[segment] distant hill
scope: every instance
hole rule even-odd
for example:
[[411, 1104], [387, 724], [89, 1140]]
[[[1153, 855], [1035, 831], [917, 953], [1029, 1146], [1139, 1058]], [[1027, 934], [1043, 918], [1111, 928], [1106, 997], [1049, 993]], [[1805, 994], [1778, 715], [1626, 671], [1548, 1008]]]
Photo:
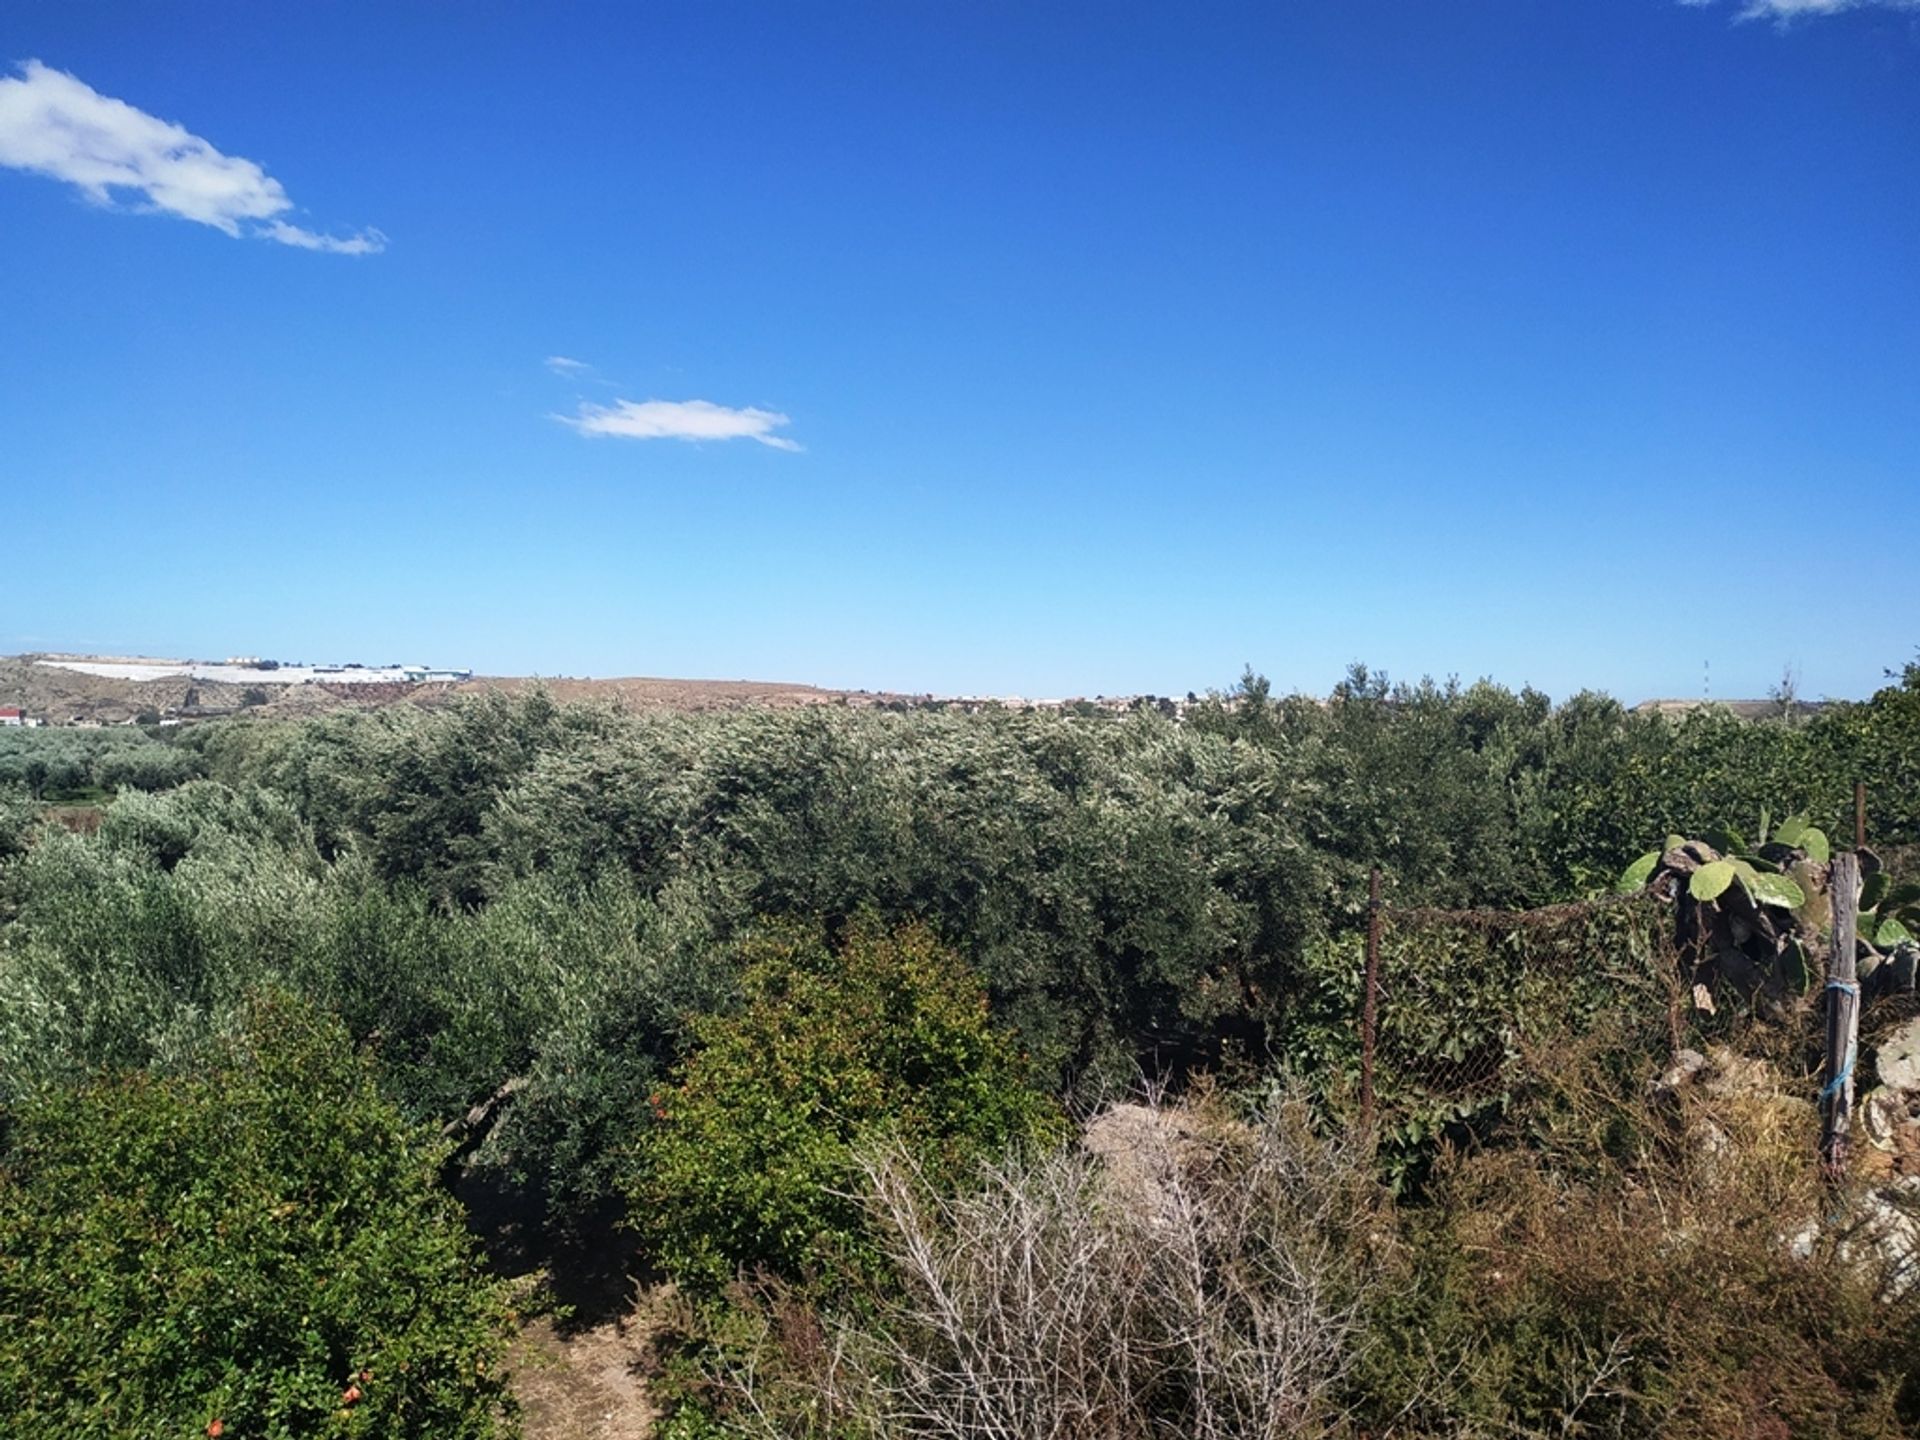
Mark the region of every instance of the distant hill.
[[[1704, 708], [1723, 709], [1743, 719], [1765, 719], [1779, 717], [1784, 713], [1783, 701], [1769, 698], [1760, 700], [1748, 699], [1713, 700], [1657, 699], [1645, 701], [1635, 707], [1639, 712], [1677, 715]], [[1818, 713], [1835, 702], [1796, 700], [1788, 702], [1794, 715], [1803, 717]]]
[[778, 682], [652, 678], [476, 677], [466, 680], [411, 683], [380, 678], [381, 672], [351, 669], [319, 675], [304, 667], [293, 671], [143, 657], [110, 657], [37, 653], [0, 657], [0, 705], [18, 705], [50, 726], [124, 724], [147, 712], [168, 720], [196, 720], [248, 711], [274, 717], [309, 715], [333, 709], [394, 703], [437, 704], [456, 696], [497, 691], [519, 693], [540, 685], [561, 702], [606, 702], [622, 708], [704, 711], [744, 708], [784, 708], [833, 703], [872, 705], [907, 698]]
[[[281, 718], [396, 703], [440, 705], [455, 697], [491, 692], [522, 693], [538, 685], [562, 703], [601, 702], [620, 708], [701, 712], [753, 708], [797, 708], [823, 704], [902, 707], [932, 705], [970, 710], [993, 708], [1122, 712], [1142, 703], [1142, 697], [1100, 697], [1095, 700], [1026, 700], [838, 690], [790, 682], [626, 677], [603, 678], [482, 676], [414, 682], [390, 678], [404, 667], [287, 667], [135, 657], [34, 653], [0, 657], [0, 706], [17, 705], [50, 726], [122, 724], [148, 712], [164, 720], [189, 721], [246, 712]], [[1765, 719], [1782, 713], [1777, 699], [1694, 700], [1653, 698], [1635, 707], [1641, 712], [1677, 715], [1712, 705], [1746, 719]], [[1833, 702], [1794, 701], [1796, 715], [1816, 714]], [[1185, 710], [1185, 704], [1147, 699], [1174, 714]]]

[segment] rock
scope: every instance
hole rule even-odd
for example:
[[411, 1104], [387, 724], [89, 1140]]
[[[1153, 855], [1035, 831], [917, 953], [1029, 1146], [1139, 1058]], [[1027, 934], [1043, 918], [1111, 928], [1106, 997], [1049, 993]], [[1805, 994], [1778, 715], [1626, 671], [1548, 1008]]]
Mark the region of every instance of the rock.
[[1890, 1153], [1898, 1148], [1899, 1131], [1910, 1123], [1903, 1094], [1883, 1086], [1871, 1090], [1862, 1098], [1859, 1105], [1862, 1132], [1873, 1148]]
[[1703, 1177], [1710, 1182], [1718, 1180], [1722, 1175], [1725, 1162], [1732, 1148], [1732, 1140], [1726, 1131], [1711, 1121], [1701, 1117], [1694, 1117], [1687, 1122], [1685, 1130], [1686, 1139], [1699, 1158]]
[[1920, 970], [1920, 947], [1908, 942], [1903, 942], [1885, 954], [1869, 951], [1864, 945], [1858, 964], [1863, 999], [1873, 999], [1893, 995], [1912, 994], [1916, 988], [1916, 972]]
[[1703, 1077], [1703, 1087], [1709, 1095], [1722, 1098], [1748, 1098], [1771, 1099], [1781, 1094], [1782, 1088], [1779, 1076], [1772, 1066], [1762, 1059], [1740, 1055], [1725, 1046], [1711, 1046], [1708, 1053], [1709, 1067]]
[[1911, 942], [1902, 942], [1894, 951], [1885, 968], [1888, 973], [1888, 993], [1910, 992], [1915, 990], [1917, 974], [1920, 970], [1920, 947]]
[[1657, 1083], [1656, 1089], [1660, 1091], [1674, 1090], [1694, 1077], [1707, 1063], [1706, 1057], [1698, 1051], [1688, 1048], [1684, 1048], [1676, 1052], [1671, 1063]]
[[1810, 1260], [1823, 1239], [1833, 1241], [1835, 1258], [1875, 1285], [1881, 1301], [1890, 1303], [1905, 1297], [1920, 1279], [1920, 1177], [1908, 1176], [1855, 1195], [1823, 1219], [1806, 1220], [1797, 1230], [1780, 1235], [1781, 1241], [1795, 1260]]
[[1920, 1091], [1920, 1016], [1892, 1031], [1881, 1040], [1876, 1053], [1876, 1067], [1882, 1086], [1906, 1092]]
[[1860, 984], [1863, 995], [1877, 994], [1882, 993], [1886, 976], [1881, 976], [1879, 981], [1875, 982], [1875, 975], [1882, 969], [1883, 961], [1881, 956], [1870, 952], [1859, 957], [1856, 963], [1856, 980]]
[[1916, 1182], [1920, 1177], [1909, 1178], [1870, 1193], [1862, 1199], [1839, 1250], [1842, 1259], [1862, 1262], [1878, 1282], [1882, 1300], [1896, 1301], [1908, 1293], [1920, 1277], [1920, 1219], [1916, 1215]]

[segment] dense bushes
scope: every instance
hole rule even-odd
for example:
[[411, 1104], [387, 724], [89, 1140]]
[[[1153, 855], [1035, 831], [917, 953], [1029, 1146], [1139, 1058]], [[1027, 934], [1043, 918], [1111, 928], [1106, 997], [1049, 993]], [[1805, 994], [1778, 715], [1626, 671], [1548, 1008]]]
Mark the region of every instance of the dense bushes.
[[0, 1100], [47, 1081], [76, 1079], [94, 1068], [163, 1065], [193, 1054], [212, 1031], [212, 1021], [238, 1003], [255, 971], [238, 963], [237, 948], [215, 933], [212, 910], [193, 870], [165, 871], [145, 855], [49, 831], [8, 875], [17, 910], [0, 961]]
[[1334, 1068], [1348, 1063], [1352, 935], [1370, 862], [1384, 863], [1395, 897], [1498, 905], [1557, 900], [1604, 887], [1648, 836], [1757, 812], [1762, 800], [1838, 819], [1856, 774], [1868, 778], [1875, 836], [1920, 835], [1920, 684], [1786, 726], [1700, 713], [1675, 722], [1584, 695], [1558, 707], [1492, 686], [1399, 686], [1358, 670], [1325, 702], [1271, 698], [1257, 680], [1179, 725], [1154, 712], [1119, 718], [840, 711], [631, 716], [496, 696], [432, 712], [398, 706], [286, 725], [247, 720], [197, 728], [164, 750], [219, 776], [150, 797], [124, 792], [94, 839], [54, 836], [0, 867], [1, 1092], [103, 1063], [145, 1065], [185, 1051], [255, 983], [283, 983], [341, 1015], [408, 1113], [447, 1120], [515, 1075], [530, 1080], [481, 1156], [538, 1185], [566, 1219], [607, 1199], [614, 1149], [635, 1135], [634, 1102], [680, 1054], [687, 1017], [726, 998], [728, 949], [765, 921], [929, 923], [985, 982], [997, 1022], [1017, 1032], [1041, 1086], [1088, 1099], [1132, 1078], [1284, 1054]]
[[[0, 967], [0, 1096], [79, 1076], [94, 1068], [189, 1064], [202, 1041], [221, 1030], [250, 991], [266, 984], [298, 992], [342, 1020], [351, 1039], [376, 1055], [384, 1088], [412, 1117], [444, 1119], [513, 1076], [588, 1017], [609, 1015], [608, 995], [645, 980], [656, 911], [623, 877], [581, 885], [535, 878], [511, 888], [483, 911], [448, 916], [417, 885], [384, 883], [356, 854], [322, 861], [305, 824], [276, 794], [197, 782], [158, 797], [123, 796], [93, 838], [49, 830], [0, 874]], [[678, 998], [650, 1011], [663, 1028], [677, 1024]], [[615, 1050], [606, 1063], [628, 1063], [633, 1052]]]
[[423, 1440], [477, 1440], [508, 1434], [498, 1362], [504, 1311], [489, 1284], [478, 1279], [458, 1212], [432, 1185], [432, 1156], [377, 1090], [336, 1025], [284, 1000], [265, 999], [249, 1011], [242, 1036], [217, 1048], [192, 1075], [162, 1078], [135, 1072], [45, 1093], [19, 1108], [0, 1178], [0, 1406], [9, 1434], [419, 1437]]
[[100, 1067], [192, 1068], [208, 1040], [230, 1027], [251, 991], [267, 985], [297, 993], [340, 1020], [350, 1042], [368, 1052], [383, 1090], [410, 1118], [444, 1122], [513, 1078], [524, 1082], [475, 1161], [528, 1191], [556, 1234], [576, 1237], [606, 1216], [617, 1196], [619, 1157], [646, 1117], [645, 1098], [683, 1050], [690, 1017], [724, 1006], [735, 992], [734, 964], [689, 907], [669, 894], [657, 905], [621, 873], [583, 881], [535, 876], [509, 885], [484, 910], [446, 914], [415, 882], [383, 883], [357, 853], [323, 861], [305, 824], [275, 793], [198, 782], [158, 797], [122, 797], [90, 839], [51, 829], [0, 874], [0, 916], [14, 915], [0, 931], [0, 1099], [75, 1080]]
[[1714, 1048], [1701, 1080], [1660, 1083], [1661, 1060], [1626, 1027], [1621, 1050], [1594, 1045], [1558, 1057], [1523, 1104], [1527, 1142], [1445, 1154], [1421, 1203], [1400, 1208], [1397, 1248], [1401, 1282], [1382, 1291], [1356, 1390], [1361, 1419], [1415, 1435], [1850, 1436], [1909, 1436], [1920, 1417], [1910, 1218], [1865, 1185], [1823, 1185], [1815, 1157], [1817, 1126], [1808, 1088], [1756, 1059]]
[[1247, 1440], [1324, 1434], [1338, 1423], [1343, 1388], [1361, 1353], [1378, 1277], [1369, 1259], [1370, 1232], [1392, 1222], [1361, 1146], [1322, 1139], [1301, 1101], [1284, 1097], [1240, 1115], [1222, 1103], [1126, 1105], [1106, 1114], [1090, 1136], [982, 1162], [960, 1186], [930, 1176], [911, 1149], [892, 1139], [862, 1153], [859, 1186], [883, 1263], [852, 1292], [823, 1301], [775, 1285], [744, 1299], [709, 1357], [709, 1382], [681, 1412], [688, 1435], [962, 1439], [1036, 1435], [1068, 1440]]
[[[1257, 1027], [1246, 1001], [1285, 994], [1288, 967], [1321, 924], [1322, 885], [1286, 814], [1291, 783], [1275, 757], [1178, 729], [1154, 716], [1118, 724], [1016, 716], [978, 717], [837, 712], [621, 717], [491, 701], [470, 715], [389, 718], [390, 711], [273, 733], [242, 726], [204, 739], [214, 771], [237, 785], [265, 781], [296, 797], [324, 852], [361, 854], [383, 879], [419, 885], [443, 902], [494, 898], [534, 874], [576, 882], [616, 870], [654, 897], [671, 893], [725, 943], [772, 917], [835, 922], [870, 910], [893, 924], [925, 919], [954, 941], [987, 983], [998, 1012], [1020, 1029], [1042, 1076], [1082, 1078], [1091, 1091], [1136, 1069], [1183, 1066]], [[501, 733], [512, 763], [472, 764], [455, 757]], [[464, 773], [472, 784], [452, 798], [441, 776]]]
[[767, 917], [839, 920], [863, 912], [935, 924], [986, 981], [997, 1013], [1019, 1028], [1041, 1075], [1093, 1094], [1141, 1069], [1176, 1072], [1240, 1047], [1258, 1055], [1283, 1035], [1313, 947], [1359, 912], [1367, 866], [1381, 863], [1397, 898], [1448, 904], [1536, 905], [1603, 890], [1648, 834], [1695, 830], [1774, 805], [1836, 824], [1848, 818], [1853, 780], [1867, 779], [1876, 840], [1920, 839], [1920, 686], [1895, 685], [1867, 704], [1835, 707], [1801, 723], [1747, 722], [1707, 710], [1676, 721], [1585, 694], [1560, 705], [1488, 684], [1395, 686], [1358, 669], [1327, 701], [1271, 698], [1257, 681], [1179, 725], [1151, 711], [1123, 718], [818, 711], [629, 716], [495, 697], [434, 714], [394, 707], [294, 726], [209, 726], [189, 739], [216, 775], [241, 788], [264, 783], [292, 797], [324, 854], [359, 853], [383, 882], [416, 884], [441, 908], [480, 908], [533, 874], [578, 882], [621, 871], [651, 898], [672, 891], [719, 940], [738, 939]]
[[[283, 982], [343, 1016], [357, 1042], [376, 1046], [390, 1090], [413, 1114], [445, 1117], [529, 1070], [569, 1166], [593, 1173], [580, 1192], [601, 1194], [621, 1112], [677, 1054], [684, 1017], [727, 991], [718, 979], [661, 1000], [652, 972], [696, 970], [770, 918], [836, 925], [855, 915], [933, 926], [985, 982], [997, 1021], [1018, 1032], [1041, 1085], [1090, 1098], [1132, 1078], [1305, 1050], [1338, 1064], [1354, 925], [1369, 863], [1382, 862], [1396, 897], [1494, 905], [1547, 902], [1602, 888], [1647, 835], [1693, 829], [1772, 804], [1838, 820], [1857, 774], [1868, 779], [1875, 837], [1920, 836], [1920, 685], [1903, 684], [1792, 726], [1700, 713], [1675, 722], [1585, 695], [1559, 706], [1492, 686], [1394, 686], [1358, 670], [1325, 702], [1271, 698], [1257, 680], [1181, 725], [1152, 712], [1120, 718], [839, 711], [630, 716], [497, 695], [431, 713], [402, 706], [284, 725], [249, 720], [201, 727], [159, 750], [221, 777], [151, 797], [123, 793], [94, 840], [55, 837], [0, 867], [1, 1088], [102, 1063], [145, 1064], [181, 1050], [258, 981]], [[633, 1066], [601, 1059], [618, 1040]], [[522, 1146], [511, 1168], [539, 1170]], [[640, 932], [678, 935], [664, 950]]]
[[24, 853], [36, 821], [38, 808], [24, 790], [12, 789], [0, 786], [0, 862], [8, 861]]
[[0, 790], [20, 787], [38, 799], [59, 800], [126, 787], [150, 791], [166, 789], [203, 773], [201, 759], [195, 752], [149, 736], [140, 730], [26, 729], [0, 729]]
[[[495, 1097], [458, 1156], [530, 1201], [550, 1237], [587, 1243], [628, 1209], [651, 1253], [709, 1297], [738, 1265], [880, 1285], [863, 1301], [913, 1331], [885, 1280], [891, 1220], [857, 1204], [857, 1155], [891, 1133], [933, 1182], [927, 1214], [964, 1229], [962, 1174], [1038, 1176], [994, 1151], [1046, 1127], [1045, 1116], [1148, 1075], [1179, 1081], [1214, 1067], [1250, 1080], [1284, 1063], [1335, 1107], [1352, 1080], [1357, 932], [1368, 866], [1383, 864], [1395, 899], [1504, 906], [1563, 900], [1604, 889], [1647, 837], [1790, 807], [1846, 833], [1853, 779], [1866, 779], [1875, 839], [1920, 841], [1920, 676], [1797, 723], [1640, 715], [1593, 695], [1559, 705], [1487, 684], [1396, 686], [1358, 669], [1325, 701], [1273, 698], [1258, 680], [1185, 718], [816, 710], [639, 716], [497, 695], [431, 712], [399, 706], [284, 725], [255, 719], [198, 727], [167, 744], [124, 736], [52, 741], [34, 775], [5, 784], [25, 742], [0, 744], [0, 1094], [20, 1115], [16, 1201], [59, 1127], [88, 1127], [146, 1165], [135, 1131], [175, 1126], [243, 1064], [205, 1059], [243, 1026], [252, 994], [284, 990], [329, 1017], [328, 1045], [359, 1055], [389, 1117], [440, 1125]], [[1432, 1356], [1367, 1351], [1366, 1385], [1437, 1434], [1557, 1425], [1557, 1379], [1631, 1332], [1638, 1356], [1680, 1372], [1704, 1360], [1649, 1318], [1724, 1286], [1742, 1325], [1807, 1359], [1773, 1404], [1810, 1428], [1879, 1425], [1897, 1367], [1864, 1342], [1821, 1348], [1802, 1318], [1816, 1302], [1851, 1317], [1859, 1296], [1828, 1270], [1775, 1273], [1766, 1245], [1717, 1245], [1735, 1269], [1632, 1267], [1619, 1288], [1597, 1284], [1605, 1245], [1662, 1254], [1636, 1197], [1678, 1194], [1656, 1169], [1602, 1146], [1612, 1180], [1563, 1150], [1540, 1170], [1442, 1169], [1392, 1240], [1419, 1301], [1390, 1322], [1434, 1345]], [[1544, 970], [1536, 951], [1492, 954], [1483, 938], [1401, 958], [1401, 1003], [1381, 1024], [1380, 1112], [1398, 1125], [1391, 1162], [1432, 1157], [1432, 1132], [1539, 1150], [1550, 1113], [1503, 1085], [1460, 1096], [1446, 1067], [1503, 1060], [1514, 1030], [1483, 1024], [1497, 994], [1529, 995], [1501, 965]], [[1517, 1235], [1536, 1238], [1559, 1213], [1606, 1240], [1587, 1261], [1461, 1227], [1512, 1200]], [[119, 788], [91, 836], [34, 824], [30, 795]], [[1583, 953], [1559, 957], [1553, 996], [1601, 1013], [1618, 977]], [[1700, 1382], [1700, 1424], [1739, 1425], [1732, 1392]], [[1636, 1428], [1646, 1413], [1594, 1398], [1580, 1412]], [[1170, 1425], [1194, 1423], [1178, 1398], [1148, 1407]], [[913, 1355], [935, 1364], [938, 1338], [921, 1330]], [[1423, 1365], [1439, 1356], [1453, 1378], [1437, 1391]], [[100, 1069], [146, 1072], [102, 1090]]]
[[526, 1082], [474, 1158], [481, 1169], [509, 1181], [534, 1200], [549, 1235], [571, 1246], [590, 1240], [624, 1213], [622, 1184], [630, 1179], [630, 1152], [669, 1068], [689, 1047], [694, 1022], [731, 1004], [739, 986], [734, 963], [683, 905], [648, 903], [618, 876], [584, 887], [521, 885], [488, 910], [486, 928], [504, 947], [512, 935], [553, 955], [555, 979], [523, 1075]]
[[1853, 782], [1866, 781], [1876, 843], [1912, 843], [1920, 837], [1920, 669], [1911, 665], [1901, 678], [1864, 703], [1834, 705], [1808, 716], [1748, 722], [1718, 708], [1697, 708], [1677, 718], [1628, 710], [1607, 696], [1582, 693], [1555, 707], [1536, 691], [1511, 692], [1491, 683], [1395, 685], [1358, 666], [1324, 703], [1299, 697], [1274, 701], [1251, 675], [1230, 702], [1199, 712], [1194, 725], [1292, 756], [1290, 768], [1313, 780], [1301, 793], [1307, 833], [1315, 847], [1359, 867], [1379, 862], [1404, 894], [1441, 904], [1541, 904], [1604, 888], [1640, 834], [1696, 833], [1739, 816], [1754, 824], [1764, 803], [1778, 814], [1805, 813], [1837, 835], [1850, 833]]
[[1447, 1151], [1418, 1201], [1389, 1201], [1360, 1145], [1328, 1141], [1308, 1111], [1283, 1099], [1238, 1115], [1224, 1103], [1123, 1107], [1093, 1124], [1082, 1142], [979, 1166], [968, 1184], [926, 1185], [910, 1155], [884, 1145], [864, 1157], [864, 1196], [886, 1268], [830, 1302], [774, 1287], [739, 1295], [725, 1327], [711, 1326], [705, 1385], [687, 1390], [685, 1434], [774, 1437], [972, 1437], [1396, 1436], [1411, 1440], [1522, 1436], [1896, 1437], [1920, 1421], [1920, 1298], [1913, 1293], [1912, 1218], [1866, 1187], [1824, 1185], [1813, 1159], [1812, 1105], [1767, 1063], [1716, 1048], [1699, 1080], [1655, 1084], [1661, 1064], [1631, 1025], [1595, 1031], [1516, 1102], [1515, 1132], [1480, 1150]]
[[746, 947], [741, 1010], [698, 1022], [694, 1050], [671, 1084], [649, 1098], [656, 1122], [640, 1143], [632, 1186], [632, 1215], [656, 1258], [683, 1281], [712, 1291], [740, 1269], [764, 1268], [791, 1277], [861, 1264], [867, 1245], [856, 1189], [856, 1152], [886, 1136], [900, 1142], [933, 1175], [949, 1182], [982, 1158], [1050, 1129], [1049, 1109], [1024, 1083], [1016, 1054], [988, 1022], [984, 993], [924, 929], [888, 934], [860, 922], [833, 948], [818, 934], [788, 926], [757, 938]]

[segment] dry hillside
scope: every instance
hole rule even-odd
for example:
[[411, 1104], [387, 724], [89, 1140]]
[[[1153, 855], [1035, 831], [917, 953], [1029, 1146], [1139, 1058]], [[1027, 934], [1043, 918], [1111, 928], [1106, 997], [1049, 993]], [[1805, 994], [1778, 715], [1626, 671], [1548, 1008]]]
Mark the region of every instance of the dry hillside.
[[401, 702], [433, 705], [455, 696], [500, 691], [514, 694], [540, 685], [561, 702], [601, 701], [625, 709], [661, 708], [686, 711], [797, 707], [832, 703], [875, 704], [895, 697], [871, 693], [835, 691], [801, 684], [739, 680], [693, 680], [641, 677], [599, 679], [531, 677], [481, 677], [455, 684], [330, 683], [276, 684], [270, 671], [249, 685], [175, 677], [135, 681], [91, 675], [50, 664], [39, 654], [0, 657], [0, 705], [18, 706], [50, 725], [125, 723], [144, 711], [190, 719], [253, 707], [265, 716], [290, 717], [345, 707]]

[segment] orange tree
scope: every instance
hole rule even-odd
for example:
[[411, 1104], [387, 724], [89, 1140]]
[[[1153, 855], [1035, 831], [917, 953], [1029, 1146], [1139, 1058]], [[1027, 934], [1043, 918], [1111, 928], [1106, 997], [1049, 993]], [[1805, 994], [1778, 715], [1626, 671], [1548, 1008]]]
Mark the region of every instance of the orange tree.
[[89, 1436], [352, 1437], [494, 1440], [513, 1433], [500, 1357], [506, 1313], [494, 1283], [482, 1276], [454, 1203], [434, 1184], [434, 1154], [378, 1091], [340, 1026], [290, 1001], [268, 999], [253, 1006], [244, 1034], [193, 1075], [175, 1078], [137, 1071], [38, 1094], [17, 1107], [0, 1169], [0, 1408], [4, 1433]]

